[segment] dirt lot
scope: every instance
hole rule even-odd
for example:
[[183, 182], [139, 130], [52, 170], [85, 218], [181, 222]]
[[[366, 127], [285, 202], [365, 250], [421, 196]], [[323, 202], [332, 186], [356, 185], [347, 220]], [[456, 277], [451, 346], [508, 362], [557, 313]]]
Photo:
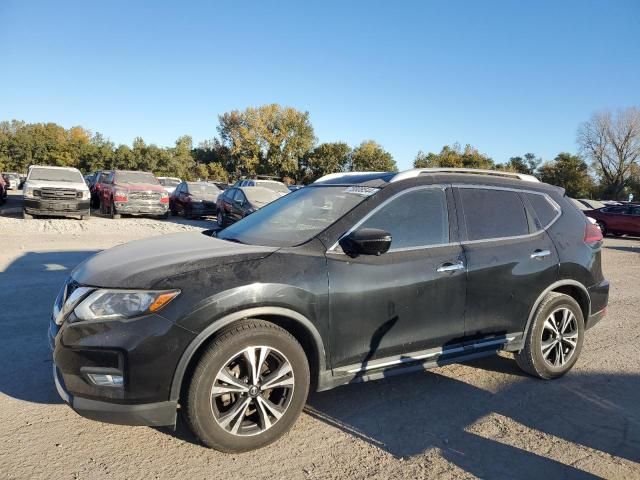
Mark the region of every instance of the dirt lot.
[[[260, 451], [239, 455], [225, 455], [199, 446], [181, 424], [176, 431], [102, 424], [81, 418], [58, 399], [51, 377], [51, 361], [46, 339], [47, 324], [52, 302], [62, 281], [76, 264], [96, 251], [128, 240], [174, 231], [211, 227], [213, 222], [159, 221], [142, 219], [41, 220], [28, 221], [0, 216], [0, 322], [2, 341], [0, 352], [0, 478], [98, 478], [332, 478], [508, 478], [640, 478], [640, 239], [606, 239], [604, 250], [605, 272], [612, 284], [608, 317], [588, 333], [582, 355], [573, 371], [560, 380], [544, 382], [522, 375], [508, 355], [357, 385], [347, 386], [309, 397], [308, 407], [292, 431], [279, 442]], [[18, 206], [15, 197], [6, 207]]]

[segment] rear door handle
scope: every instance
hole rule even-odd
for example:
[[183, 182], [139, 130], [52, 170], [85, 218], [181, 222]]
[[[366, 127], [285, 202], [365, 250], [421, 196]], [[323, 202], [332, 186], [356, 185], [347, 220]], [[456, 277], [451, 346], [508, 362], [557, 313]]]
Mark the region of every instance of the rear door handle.
[[551, 254], [550, 250], [544, 250], [536, 249], [530, 256], [530, 258], [535, 259], [542, 259], [551, 255]]
[[452, 273], [459, 270], [464, 270], [465, 266], [464, 266], [463, 262], [459, 261], [456, 263], [452, 263], [448, 262], [443, 264], [435, 270], [439, 273]]

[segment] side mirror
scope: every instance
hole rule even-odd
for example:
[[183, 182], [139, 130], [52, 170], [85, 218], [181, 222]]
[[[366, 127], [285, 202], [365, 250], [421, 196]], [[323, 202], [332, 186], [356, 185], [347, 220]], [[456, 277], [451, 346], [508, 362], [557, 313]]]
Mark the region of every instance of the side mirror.
[[364, 255], [376, 255], [378, 256], [387, 252], [391, 246], [392, 238], [391, 234], [381, 229], [363, 228], [354, 231], [339, 240], [339, 243], [345, 253], [351, 256]]

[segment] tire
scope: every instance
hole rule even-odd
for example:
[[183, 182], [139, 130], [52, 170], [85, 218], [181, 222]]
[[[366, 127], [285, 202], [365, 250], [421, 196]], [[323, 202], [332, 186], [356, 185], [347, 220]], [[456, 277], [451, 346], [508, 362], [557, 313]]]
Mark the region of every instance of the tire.
[[166, 212], [158, 217], [159, 219], [163, 220], [167, 220], [169, 217], [169, 211]]
[[[309, 389], [310, 375], [307, 358], [300, 344], [285, 330], [269, 322], [255, 319], [242, 321], [226, 329], [207, 347], [195, 369], [189, 386], [185, 410], [188, 424], [195, 435], [207, 446], [223, 452], [244, 452], [263, 447], [277, 440], [292, 427], [304, 407]], [[262, 352], [268, 352], [263, 362], [258, 381], [253, 381], [247, 356], [242, 353], [250, 348], [255, 348], [254, 360], [261, 358]], [[220, 391], [228, 390], [233, 383], [221, 381], [219, 376], [224, 374], [222, 369], [235, 377], [231, 378], [245, 389], [242, 393], [221, 393], [214, 397], [212, 390], [214, 386]], [[287, 385], [264, 390], [261, 394], [260, 389], [272, 374]], [[291, 369], [281, 376], [276, 374], [288, 365]], [[238, 415], [232, 415], [234, 408], [239, 408]], [[271, 408], [276, 405], [276, 414]]]
[[35, 217], [34, 216], [29, 214], [24, 211], [23, 212], [23, 219], [26, 220], [31, 220]]
[[218, 227], [223, 228], [224, 226], [224, 216], [222, 212], [218, 211], [217, 214], [217, 223]]
[[[567, 373], [574, 365], [580, 354], [584, 339], [584, 319], [582, 311], [577, 301], [568, 295], [552, 292], [545, 296], [538, 308], [525, 340], [524, 348], [515, 355], [516, 362], [524, 372], [542, 379], [550, 379], [557, 378]], [[551, 327], [555, 325], [556, 333]]]
[[602, 221], [597, 221], [596, 224], [600, 229], [603, 236], [604, 237], [608, 234], [606, 226]]
[[110, 203], [109, 214], [111, 219], [120, 219], [121, 217], [121, 215], [117, 213], [113, 199], [112, 199]]

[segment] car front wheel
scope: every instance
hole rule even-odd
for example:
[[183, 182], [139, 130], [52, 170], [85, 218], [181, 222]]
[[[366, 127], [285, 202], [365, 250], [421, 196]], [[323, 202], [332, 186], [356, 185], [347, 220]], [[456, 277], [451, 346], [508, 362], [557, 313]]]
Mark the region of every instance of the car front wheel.
[[516, 361], [519, 367], [525, 372], [543, 379], [551, 379], [559, 377], [568, 372], [576, 362], [582, 347], [584, 336], [584, 320], [581, 308], [574, 298], [564, 294], [552, 292], [545, 296], [538, 308], [532, 324], [526, 336], [524, 348], [516, 354]]
[[310, 378], [308, 362], [302, 347], [287, 331], [269, 322], [258, 320], [247, 320], [232, 326], [214, 340], [204, 353], [195, 370], [189, 387], [186, 410], [188, 423], [195, 434], [206, 446], [225, 452], [242, 452], [260, 448], [275, 441], [288, 431], [295, 422], [303, 408], [308, 394]]

